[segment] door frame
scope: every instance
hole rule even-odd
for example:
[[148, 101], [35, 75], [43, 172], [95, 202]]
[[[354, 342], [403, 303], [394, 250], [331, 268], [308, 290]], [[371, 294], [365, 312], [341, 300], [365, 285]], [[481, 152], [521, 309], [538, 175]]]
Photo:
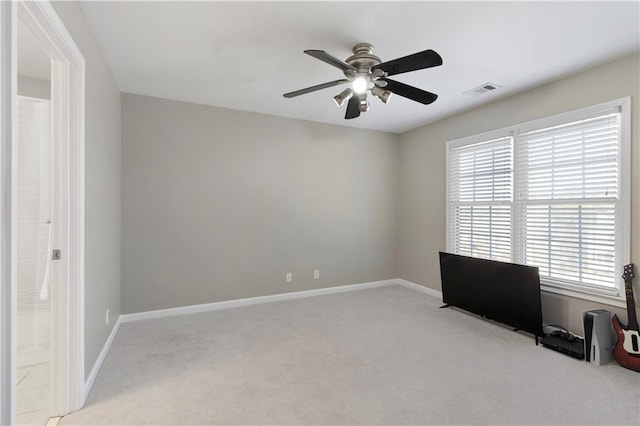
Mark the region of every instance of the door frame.
[[84, 356], [84, 129], [85, 107], [85, 59], [50, 2], [17, 1], [5, 2], [0, 3], [0, 56], [2, 60], [0, 71], [0, 86], [2, 90], [2, 100], [0, 104], [0, 131], [1, 139], [0, 162], [1, 219], [0, 236], [0, 316], [2, 323], [0, 330], [0, 424], [14, 424], [16, 420], [16, 335], [16, 219], [16, 146], [17, 42], [18, 19], [25, 25], [48, 56], [52, 59], [51, 74], [52, 142], [59, 156], [55, 164], [54, 197], [59, 199], [55, 213], [60, 223], [57, 248], [62, 250], [62, 260], [56, 262], [59, 278], [57, 299], [52, 302], [52, 320], [56, 325], [52, 339], [52, 363], [55, 367], [52, 383], [54, 391], [53, 410], [55, 414], [63, 415], [81, 408], [85, 403]]

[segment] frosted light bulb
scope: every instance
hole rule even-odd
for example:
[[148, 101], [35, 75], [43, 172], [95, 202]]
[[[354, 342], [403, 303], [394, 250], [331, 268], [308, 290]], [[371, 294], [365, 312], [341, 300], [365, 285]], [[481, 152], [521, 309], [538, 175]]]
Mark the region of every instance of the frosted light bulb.
[[356, 77], [358, 78], [354, 79], [352, 84], [353, 90], [356, 94], [365, 94], [368, 88], [368, 80], [363, 77]]

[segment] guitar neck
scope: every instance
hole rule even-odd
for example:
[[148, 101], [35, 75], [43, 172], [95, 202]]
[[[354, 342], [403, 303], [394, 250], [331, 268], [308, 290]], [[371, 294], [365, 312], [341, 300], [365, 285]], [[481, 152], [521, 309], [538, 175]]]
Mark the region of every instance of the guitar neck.
[[629, 280], [625, 280], [625, 290], [627, 307], [628, 319], [628, 329], [639, 331], [635, 308], [632, 286], [631, 279], [627, 279]]

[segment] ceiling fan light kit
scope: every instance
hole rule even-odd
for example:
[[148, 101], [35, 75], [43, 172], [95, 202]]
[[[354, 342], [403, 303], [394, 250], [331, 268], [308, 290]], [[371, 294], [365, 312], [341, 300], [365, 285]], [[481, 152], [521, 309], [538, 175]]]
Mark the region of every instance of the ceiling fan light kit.
[[357, 118], [361, 112], [369, 111], [369, 103], [367, 97], [368, 92], [386, 104], [393, 93], [423, 104], [429, 104], [437, 100], [437, 95], [397, 81], [389, 79], [388, 76], [409, 72], [442, 65], [442, 59], [439, 54], [432, 50], [427, 50], [382, 63], [378, 57], [373, 54], [373, 46], [368, 43], [359, 43], [352, 48], [353, 55], [343, 61], [321, 50], [305, 50], [304, 53], [342, 70], [346, 78], [313, 86], [284, 94], [285, 99], [348, 83], [352, 85], [333, 98], [338, 108], [347, 103], [345, 119]]
[[341, 107], [346, 102], [354, 95], [354, 91], [350, 88], [348, 88], [344, 90], [344, 91], [337, 95], [333, 98], [338, 107]]
[[376, 85], [371, 89], [371, 93], [376, 97], [386, 104], [390, 98], [392, 94], [389, 90], [385, 90], [380, 87]]

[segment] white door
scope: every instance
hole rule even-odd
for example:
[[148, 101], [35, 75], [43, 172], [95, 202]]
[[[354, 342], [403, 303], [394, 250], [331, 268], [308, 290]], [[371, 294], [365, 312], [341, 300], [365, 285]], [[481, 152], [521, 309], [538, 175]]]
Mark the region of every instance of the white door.
[[51, 132], [51, 100], [17, 96], [18, 144], [16, 171], [17, 183], [17, 257], [16, 282], [17, 294], [16, 311], [16, 411], [18, 424], [45, 424], [52, 413], [52, 336], [54, 324], [52, 320], [52, 292], [56, 289], [52, 279], [54, 274], [51, 255], [55, 222], [53, 207], [52, 175], [53, 169], [53, 156]]
[[54, 155], [52, 131], [51, 84], [51, 59], [40, 46], [23, 22], [18, 19], [17, 61], [16, 138], [16, 225], [16, 424], [43, 425], [53, 413], [54, 332], [56, 325], [53, 319], [53, 304], [57, 293], [55, 268], [51, 254], [57, 234], [56, 227], [59, 221], [54, 215]]

